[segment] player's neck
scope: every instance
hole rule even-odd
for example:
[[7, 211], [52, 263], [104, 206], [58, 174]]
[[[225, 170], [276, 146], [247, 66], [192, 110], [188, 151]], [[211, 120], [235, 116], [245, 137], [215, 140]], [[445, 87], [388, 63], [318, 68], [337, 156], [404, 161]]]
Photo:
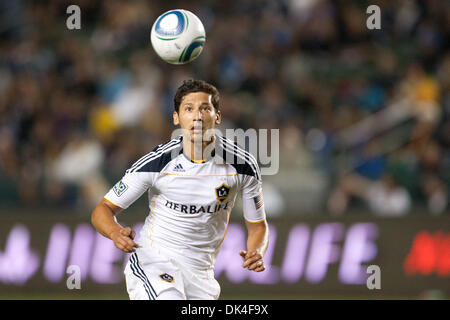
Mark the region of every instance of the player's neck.
[[211, 137], [213, 138], [209, 141], [196, 141], [194, 142], [189, 139], [183, 139], [183, 151], [186, 157], [192, 161], [201, 163], [207, 161], [212, 156], [214, 148], [215, 137]]

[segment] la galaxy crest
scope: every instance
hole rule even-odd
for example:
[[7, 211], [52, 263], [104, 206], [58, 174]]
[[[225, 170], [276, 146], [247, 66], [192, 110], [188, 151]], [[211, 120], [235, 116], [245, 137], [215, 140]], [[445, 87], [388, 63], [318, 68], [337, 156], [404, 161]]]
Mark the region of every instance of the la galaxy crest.
[[162, 273], [164, 274], [160, 274], [159, 276], [161, 280], [171, 283], [174, 281], [174, 278], [170, 275], [167, 273]]
[[215, 187], [216, 197], [220, 203], [223, 203], [228, 197], [231, 188], [224, 184], [222, 184], [222, 185], [216, 188]]

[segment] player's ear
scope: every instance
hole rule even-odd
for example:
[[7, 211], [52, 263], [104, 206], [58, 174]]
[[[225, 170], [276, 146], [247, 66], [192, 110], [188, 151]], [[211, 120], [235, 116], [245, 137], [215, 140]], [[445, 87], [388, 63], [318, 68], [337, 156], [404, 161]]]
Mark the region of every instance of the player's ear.
[[216, 120], [215, 122], [216, 124], [220, 124], [221, 122], [221, 113], [222, 112], [218, 111], [216, 113]]
[[173, 113], [173, 121], [174, 125], [179, 125], [179, 117], [177, 112], [175, 110]]

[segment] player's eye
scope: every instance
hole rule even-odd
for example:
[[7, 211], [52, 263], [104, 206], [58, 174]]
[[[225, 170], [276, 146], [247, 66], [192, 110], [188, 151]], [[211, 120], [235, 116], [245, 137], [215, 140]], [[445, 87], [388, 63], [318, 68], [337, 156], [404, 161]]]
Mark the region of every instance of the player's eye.
[[188, 106], [186, 106], [185, 109], [185, 111], [189, 112], [192, 111], [192, 107]]

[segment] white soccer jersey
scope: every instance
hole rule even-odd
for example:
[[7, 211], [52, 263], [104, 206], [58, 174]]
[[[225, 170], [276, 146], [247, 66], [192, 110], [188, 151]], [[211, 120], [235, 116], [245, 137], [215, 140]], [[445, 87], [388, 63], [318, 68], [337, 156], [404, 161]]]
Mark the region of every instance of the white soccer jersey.
[[213, 269], [215, 258], [224, 239], [232, 210], [238, 193], [242, 195], [245, 219], [251, 222], [257, 222], [265, 219], [265, 215], [262, 197], [262, 182], [258, 164], [253, 156], [224, 137], [216, 136], [214, 157], [203, 163], [193, 162], [184, 155], [182, 147], [182, 136], [159, 146], [133, 164], [123, 177], [104, 197], [109, 201], [125, 210], [147, 190], [149, 198], [149, 212], [139, 236], [136, 241], [140, 246], [156, 248], [163, 254], [170, 258], [176, 259], [193, 268], [200, 269]]

